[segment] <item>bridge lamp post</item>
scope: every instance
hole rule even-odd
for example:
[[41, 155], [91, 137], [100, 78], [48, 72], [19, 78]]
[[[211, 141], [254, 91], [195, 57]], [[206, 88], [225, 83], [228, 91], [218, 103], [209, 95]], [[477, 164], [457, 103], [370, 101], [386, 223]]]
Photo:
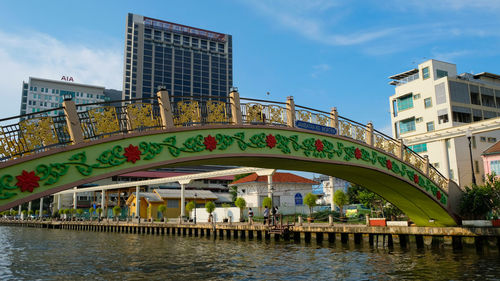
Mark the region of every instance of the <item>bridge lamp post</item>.
[[197, 220], [196, 211], [196, 205], [197, 193], [195, 193], [194, 196], [194, 224], [196, 224], [196, 218]]
[[471, 143], [472, 133], [469, 127], [466, 132], [466, 136], [468, 140], [469, 149], [470, 155], [471, 168], [472, 178], [472, 182], [475, 186], [476, 185], [476, 181], [473, 164], [472, 153]]

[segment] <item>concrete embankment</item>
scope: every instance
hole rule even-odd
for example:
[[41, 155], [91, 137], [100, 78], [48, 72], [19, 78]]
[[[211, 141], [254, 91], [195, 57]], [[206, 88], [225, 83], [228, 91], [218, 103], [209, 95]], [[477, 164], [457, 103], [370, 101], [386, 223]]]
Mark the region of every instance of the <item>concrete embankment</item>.
[[371, 246], [384, 247], [393, 247], [398, 244], [402, 247], [410, 247], [422, 248], [429, 246], [451, 245], [455, 249], [460, 249], [467, 245], [474, 245], [479, 251], [485, 247], [500, 251], [500, 227], [425, 227], [403, 226], [392, 226], [376, 227], [372, 226], [339, 224], [333, 225], [316, 223], [299, 225], [287, 225], [271, 227], [257, 223], [251, 225], [247, 223], [219, 223], [215, 224], [201, 223], [197, 224], [187, 223], [142, 223], [103, 221], [72, 221], [0, 220], [0, 225], [86, 231], [138, 234], [189, 236], [202, 237], [210, 237], [222, 239], [264, 239], [299, 241], [323, 243], [323, 241], [331, 243], [335, 242], [361, 244], [365, 241]]

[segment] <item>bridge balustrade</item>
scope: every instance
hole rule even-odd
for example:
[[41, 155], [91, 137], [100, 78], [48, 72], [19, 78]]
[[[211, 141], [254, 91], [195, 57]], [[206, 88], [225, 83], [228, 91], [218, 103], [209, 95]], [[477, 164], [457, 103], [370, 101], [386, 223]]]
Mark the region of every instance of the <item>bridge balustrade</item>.
[[[424, 158], [400, 142], [374, 129], [371, 123], [365, 125], [338, 115], [335, 107], [330, 113], [294, 104], [293, 98], [289, 97], [287, 102], [283, 102], [244, 98], [240, 98], [238, 92], [232, 92], [230, 97], [210, 96], [168, 96], [168, 93], [160, 91], [158, 97], [75, 105], [68, 102], [62, 107], [40, 112], [7, 118], [0, 120], [0, 161], [4, 161], [78, 142], [77, 135], [83, 135], [83, 141], [90, 141], [115, 135], [147, 130], [171, 129], [167, 126], [179, 127], [222, 124], [286, 126], [295, 127], [295, 120], [336, 128], [338, 136], [350, 138], [381, 150], [411, 165], [426, 175], [443, 190], [447, 191], [448, 181], [437, 169], [429, 164], [428, 158]], [[71, 125], [71, 107], [75, 107], [76, 116], [72, 116], [80, 123], [75, 126]], [[50, 116], [51, 112], [63, 112], [67, 115]]]

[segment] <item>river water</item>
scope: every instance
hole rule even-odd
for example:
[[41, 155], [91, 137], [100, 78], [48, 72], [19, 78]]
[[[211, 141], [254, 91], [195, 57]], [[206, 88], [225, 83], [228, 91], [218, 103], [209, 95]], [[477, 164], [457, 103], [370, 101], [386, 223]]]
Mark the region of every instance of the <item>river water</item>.
[[480, 253], [475, 248], [466, 246], [463, 250], [455, 251], [446, 245], [436, 248], [414, 249], [413, 244], [407, 249], [401, 249], [396, 243], [393, 249], [371, 247], [366, 243], [357, 246], [351, 241], [347, 244], [325, 242], [321, 245], [279, 241], [223, 239], [134, 234], [109, 233], [12, 227], [0, 226], [0, 280], [187, 280], [391, 280], [500, 280], [500, 255], [497, 249], [487, 247]]

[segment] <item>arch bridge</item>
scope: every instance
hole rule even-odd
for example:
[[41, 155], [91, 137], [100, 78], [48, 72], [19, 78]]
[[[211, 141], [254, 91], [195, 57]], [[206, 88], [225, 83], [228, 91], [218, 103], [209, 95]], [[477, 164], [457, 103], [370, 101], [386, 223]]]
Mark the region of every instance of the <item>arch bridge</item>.
[[[335, 108], [328, 112], [297, 105], [291, 96], [284, 102], [240, 98], [238, 91], [231, 92], [229, 97], [201, 96], [182, 97], [169, 95], [167, 91], [159, 90], [157, 97], [76, 105], [72, 99], [65, 100], [60, 108], [0, 120], [0, 210], [5, 210], [26, 202], [86, 183], [128, 172], [153, 168], [204, 164], [229, 165], [307, 171], [338, 177], [365, 187], [397, 206], [419, 226], [451, 226], [459, 223], [456, 211], [461, 192], [456, 183], [446, 178], [424, 158], [414, 152], [402, 143], [374, 129], [371, 123], [365, 125], [340, 116]], [[52, 116], [54, 112], [63, 114]]]

